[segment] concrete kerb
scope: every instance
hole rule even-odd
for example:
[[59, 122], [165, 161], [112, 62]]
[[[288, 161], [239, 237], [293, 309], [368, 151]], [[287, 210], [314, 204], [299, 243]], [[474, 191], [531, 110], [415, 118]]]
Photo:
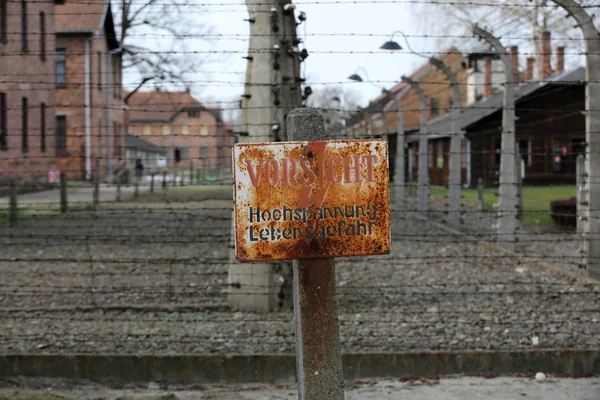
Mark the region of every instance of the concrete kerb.
[[[262, 355], [168, 355], [163, 356], [139, 355], [0, 355], [0, 377], [57, 377], [69, 379], [84, 379], [130, 383], [154, 381], [203, 384], [216, 383], [260, 383], [287, 384], [296, 382], [295, 358], [294, 354]], [[600, 375], [600, 350], [562, 350], [471, 351], [384, 353], [351, 353], [343, 355], [344, 379], [348, 381], [371, 378], [397, 378], [460, 375], [490, 375], [534, 374], [541, 371], [545, 373], [572, 376]]]

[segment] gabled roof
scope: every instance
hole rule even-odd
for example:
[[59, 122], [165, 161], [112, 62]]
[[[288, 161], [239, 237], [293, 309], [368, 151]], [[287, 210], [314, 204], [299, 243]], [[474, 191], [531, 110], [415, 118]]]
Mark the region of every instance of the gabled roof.
[[125, 134], [125, 148], [141, 150], [148, 152], [159, 153], [163, 154], [167, 152], [165, 149], [159, 146], [153, 144], [136, 136], [129, 134]]
[[[524, 101], [530, 96], [546, 89], [550, 86], [562, 85], [566, 86], [571, 85], [585, 84], [585, 68], [581, 67], [574, 70], [555, 75], [543, 81], [527, 82], [521, 84], [515, 88], [515, 99], [517, 104], [522, 101]], [[472, 125], [493, 114], [502, 110], [503, 100], [503, 91], [496, 91], [491, 95], [483, 99], [478, 102], [463, 108], [457, 119], [459, 127], [463, 131]], [[441, 137], [451, 135], [451, 121], [450, 114], [448, 113], [429, 122], [427, 132], [429, 137]]]
[[148, 121], [146, 122], [161, 121], [168, 122], [178, 113], [184, 109], [195, 108], [204, 108], [202, 104], [193, 97], [186, 91], [177, 92], [155, 90], [151, 91], [138, 91], [129, 99], [130, 113], [130, 121]]
[[84, 34], [91, 35], [98, 34], [105, 27], [109, 47], [113, 49], [118, 47], [111, 8], [110, 0], [87, 0], [83, 2], [80, 0], [65, 0], [63, 4], [55, 4], [55, 22], [57, 34]]

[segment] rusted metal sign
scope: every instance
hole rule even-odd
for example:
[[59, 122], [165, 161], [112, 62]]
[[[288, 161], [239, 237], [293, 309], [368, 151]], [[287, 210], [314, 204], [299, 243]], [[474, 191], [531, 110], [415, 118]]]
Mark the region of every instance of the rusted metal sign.
[[346, 140], [334, 141], [238, 144], [233, 147], [235, 207], [235, 236], [236, 258], [240, 261], [263, 261], [293, 259], [308, 259], [347, 256], [386, 254], [390, 251], [391, 240], [390, 233], [388, 148], [386, 140]]

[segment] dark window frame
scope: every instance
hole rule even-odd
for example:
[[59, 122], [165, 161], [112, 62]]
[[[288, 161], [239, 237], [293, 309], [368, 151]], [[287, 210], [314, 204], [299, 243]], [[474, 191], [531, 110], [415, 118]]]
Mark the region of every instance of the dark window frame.
[[43, 101], [40, 105], [40, 150], [43, 154], [44, 153], [46, 152], [46, 105]]
[[45, 14], [42, 10], [39, 15], [40, 19], [40, 58], [44, 63], [46, 60], [46, 29]]
[[[56, 48], [55, 65], [55, 82], [57, 88], [62, 88], [66, 87], [67, 83], [66, 79], [67, 77], [66, 62], [66, 49], [62, 48]], [[59, 76], [58, 68], [61, 64], [63, 68], [62, 75], [63, 79], [60, 82], [58, 78]]]
[[0, 151], [8, 150], [8, 142], [7, 138], [8, 134], [7, 129], [7, 120], [6, 109], [7, 111], [6, 102], [6, 94], [0, 91]]
[[56, 156], [63, 156], [67, 154], [67, 145], [66, 147], [67, 139], [67, 117], [64, 115], [57, 115], [55, 123], [56, 125], [55, 131], [56, 133]]
[[21, 49], [22, 53], [28, 53], [28, 27], [27, 4], [27, 0], [21, 0], [21, 41], [22, 41], [21, 45]]
[[29, 151], [28, 122], [28, 114], [29, 114], [28, 110], [29, 106], [27, 97], [22, 97], [21, 106], [21, 121], [22, 125], [21, 140], [21, 148], [24, 153]]

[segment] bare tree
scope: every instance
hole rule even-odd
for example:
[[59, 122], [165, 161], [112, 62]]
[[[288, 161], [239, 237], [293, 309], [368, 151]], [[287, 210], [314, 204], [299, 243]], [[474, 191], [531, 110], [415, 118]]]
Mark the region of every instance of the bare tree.
[[193, 0], [171, 0], [167, 1], [149, 0], [116, 0], [115, 15], [117, 33], [123, 50], [123, 70], [131, 71], [136, 80], [132, 82], [133, 88], [125, 100], [126, 104], [132, 95], [149, 82], [154, 82], [182, 88], [189, 88], [188, 76], [197, 71], [203, 59], [189, 51], [188, 44], [202, 40], [202, 36], [210, 32], [210, 28], [197, 19], [201, 17], [197, 12], [198, 7], [194, 5]]
[[307, 106], [319, 109], [324, 119], [327, 124], [334, 124], [339, 123], [344, 119], [348, 117], [350, 113], [357, 110], [361, 99], [361, 94], [356, 90], [341, 86], [324, 86], [314, 90], [313, 94], [307, 99]]
[[[572, 20], [566, 18], [566, 13], [552, 2], [544, 0], [498, 0], [493, 2], [465, 0], [455, 0], [450, 3], [423, 4], [413, 9], [414, 17], [424, 23], [419, 24], [422, 34], [432, 35], [432, 29], [435, 28], [435, 35], [439, 36], [438, 45], [443, 48], [460, 42], [462, 50], [468, 51], [481, 45], [474, 40], [466, 43], [463, 35], [469, 36], [470, 27], [474, 22], [494, 33], [495, 36], [502, 38], [504, 42], [519, 46], [529, 53], [538, 54], [542, 52], [541, 43], [542, 32], [546, 30], [551, 31], [556, 41], [568, 47], [572, 56], [567, 58], [566, 62], [581, 64], [582, 60], [575, 54], [584, 50], [584, 42], [579, 28], [575, 27]], [[579, 0], [580, 5], [591, 7], [598, 0]], [[540, 77], [541, 63], [536, 63], [536, 76]], [[440, 18], [456, 22], [452, 23], [438, 24]], [[600, 23], [600, 16], [596, 19]]]

